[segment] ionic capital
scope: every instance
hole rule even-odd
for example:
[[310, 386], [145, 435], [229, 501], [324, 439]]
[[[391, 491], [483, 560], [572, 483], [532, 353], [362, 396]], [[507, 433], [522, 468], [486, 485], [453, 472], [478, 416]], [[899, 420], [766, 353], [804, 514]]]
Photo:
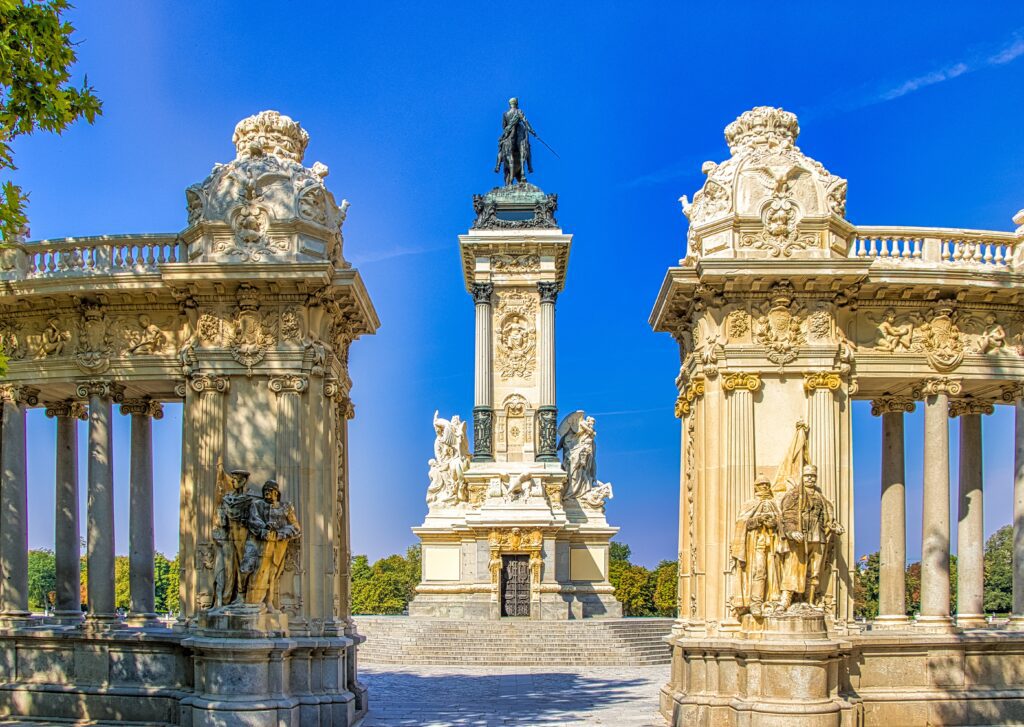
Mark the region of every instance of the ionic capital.
[[1024, 399], [1024, 383], [1015, 383], [1002, 386], [1000, 397], [1004, 403], [1014, 404], [1020, 400]]
[[471, 286], [471, 294], [476, 304], [483, 304], [490, 305], [494, 287], [492, 283], [473, 283]]
[[962, 384], [960, 379], [947, 377], [937, 377], [935, 378], [927, 379], [920, 382], [913, 388], [912, 393], [913, 398], [919, 400], [925, 397], [943, 394], [951, 396], [958, 396], [962, 390]]
[[804, 391], [811, 392], [818, 389], [826, 389], [830, 391], [836, 391], [842, 386], [842, 377], [840, 373], [835, 371], [804, 372]]
[[994, 411], [994, 402], [985, 399], [963, 398], [951, 400], [948, 405], [948, 413], [950, 418], [955, 418], [964, 415], [979, 414], [977, 415], [986, 414], [991, 415]]
[[22, 384], [0, 384], [0, 402], [20, 406], [34, 406], [38, 404], [38, 400], [39, 390]]
[[191, 376], [188, 383], [195, 392], [200, 393], [208, 391], [212, 392], [225, 393], [228, 391], [230, 384], [229, 377], [198, 373]]
[[724, 391], [729, 392], [739, 390], [743, 390], [751, 392], [755, 392], [759, 390], [762, 382], [759, 374], [755, 373], [737, 372], [723, 373], [722, 386]]
[[872, 400], [871, 412], [873, 416], [879, 416], [890, 413], [912, 413], [915, 409], [916, 405], [912, 399], [908, 397], [892, 396], [885, 396]]
[[344, 408], [345, 418], [350, 420], [354, 419], [356, 414], [354, 405], [351, 399], [346, 399], [344, 404]]
[[77, 387], [76, 391], [78, 398], [89, 398], [94, 396], [98, 396], [102, 399], [108, 399], [118, 403], [123, 402], [125, 386], [109, 380], [99, 379], [95, 379], [80, 383]]
[[692, 410], [692, 406], [694, 401], [705, 394], [705, 381], [703, 377], [694, 377], [694, 379], [681, 390], [675, 405], [675, 417], [682, 418], [690, 414]]
[[88, 418], [87, 410], [84, 404], [80, 402], [72, 400], [68, 400], [61, 402], [48, 403], [45, 412], [48, 418], [64, 417], [85, 420]]
[[309, 386], [309, 382], [308, 377], [294, 374], [288, 374], [282, 376], [272, 377], [268, 380], [268, 384], [271, 391], [278, 394], [287, 393], [301, 393], [307, 390]]
[[349, 388], [348, 382], [343, 382], [336, 378], [332, 377], [325, 379], [323, 386], [323, 395], [328, 399], [337, 402], [343, 401], [347, 396]]
[[551, 281], [542, 281], [537, 283], [541, 304], [546, 303], [555, 304], [559, 290], [559, 286], [557, 282]]
[[137, 398], [133, 399], [127, 399], [121, 404], [120, 411], [122, 415], [138, 415], [149, 416], [155, 419], [162, 419], [163, 415], [162, 404], [149, 398]]

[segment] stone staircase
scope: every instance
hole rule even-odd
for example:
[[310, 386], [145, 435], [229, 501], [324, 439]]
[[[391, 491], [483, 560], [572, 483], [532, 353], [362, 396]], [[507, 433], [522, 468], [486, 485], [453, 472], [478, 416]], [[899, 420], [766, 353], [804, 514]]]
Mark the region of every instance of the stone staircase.
[[358, 632], [367, 638], [357, 651], [360, 663], [375, 664], [458, 666], [617, 666], [668, 665], [672, 652], [664, 639], [670, 633], [673, 618], [653, 618], [590, 619], [575, 621], [541, 621], [519, 620], [483, 621], [426, 619], [402, 616], [355, 616]]

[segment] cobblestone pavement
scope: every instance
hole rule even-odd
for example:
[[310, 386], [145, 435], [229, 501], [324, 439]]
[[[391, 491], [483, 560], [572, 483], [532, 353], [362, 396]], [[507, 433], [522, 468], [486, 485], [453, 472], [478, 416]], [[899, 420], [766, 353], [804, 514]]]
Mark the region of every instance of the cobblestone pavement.
[[360, 664], [360, 678], [369, 688], [370, 712], [360, 727], [443, 727], [489, 727], [549, 725], [636, 727], [663, 727], [667, 724], [658, 713], [658, 692], [668, 677], [668, 666], [564, 668], [560, 667], [409, 667]]

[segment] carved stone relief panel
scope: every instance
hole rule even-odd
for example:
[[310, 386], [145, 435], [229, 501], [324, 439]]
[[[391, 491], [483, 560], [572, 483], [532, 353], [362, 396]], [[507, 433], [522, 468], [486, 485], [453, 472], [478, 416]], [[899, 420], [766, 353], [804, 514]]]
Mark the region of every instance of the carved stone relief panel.
[[496, 312], [495, 341], [495, 359], [498, 373], [502, 380], [520, 379], [531, 380], [536, 367], [537, 327], [536, 315], [537, 309], [537, 297], [534, 293], [517, 290], [513, 290], [500, 295]]

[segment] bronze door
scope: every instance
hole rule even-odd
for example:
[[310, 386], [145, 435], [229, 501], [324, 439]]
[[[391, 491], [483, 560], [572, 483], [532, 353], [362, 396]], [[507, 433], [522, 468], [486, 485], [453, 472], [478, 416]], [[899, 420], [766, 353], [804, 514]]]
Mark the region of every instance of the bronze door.
[[530, 616], [530, 588], [529, 555], [504, 555], [502, 559], [502, 616]]

